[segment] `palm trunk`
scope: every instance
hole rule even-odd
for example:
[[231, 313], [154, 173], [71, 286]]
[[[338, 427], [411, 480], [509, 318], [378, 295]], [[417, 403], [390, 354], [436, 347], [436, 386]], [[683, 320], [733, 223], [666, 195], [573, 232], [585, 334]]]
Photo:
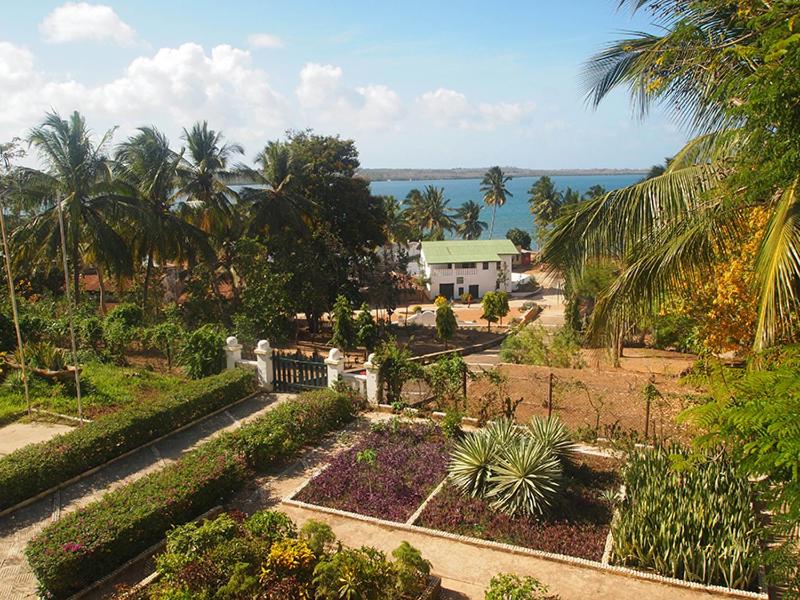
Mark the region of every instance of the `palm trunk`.
[[493, 239], [493, 229], [495, 221], [496, 211], [497, 205], [495, 204], [493, 205], [492, 218], [490, 228], [490, 234], [489, 239]]
[[72, 252], [73, 284], [73, 293], [74, 301], [76, 305], [80, 302], [80, 258], [79, 245], [77, 239], [73, 243]]
[[153, 260], [152, 251], [148, 251], [146, 268], [144, 281], [143, 284], [142, 307], [143, 313], [146, 312], [148, 296], [148, 292], [153, 266]]
[[96, 268], [98, 279], [100, 309], [102, 315], [106, 315], [105, 289], [104, 279], [102, 267], [97, 264]]

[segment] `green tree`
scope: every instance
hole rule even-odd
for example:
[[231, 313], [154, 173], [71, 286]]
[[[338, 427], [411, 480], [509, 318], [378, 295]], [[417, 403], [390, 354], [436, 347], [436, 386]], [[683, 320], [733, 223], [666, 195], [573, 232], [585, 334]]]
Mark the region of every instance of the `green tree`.
[[456, 233], [465, 240], [479, 239], [487, 226], [485, 222], [480, 220], [481, 205], [471, 200], [462, 204], [455, 212], [455, 218], [460, 221], [456, 226]]
[[178, 169], [183, 157], [170, 149], [168, 138], [154, 127], [142, 127], [132, 136], [118, 146], [115, 153], [115, 177], [125, 185], [130, 197], [137, 199], [137, 211], [133, 224], [134, 233], [131, 237], [133, 253], [137, 260], [145, 263], [145, 270], [142, 286], [142, 308], [147, 311], [148, 296], [156, 263], [162, 265], [171, 260], [193, 260], [200, 256], [210, 263], [214, 263], [214, 254], [205, 232], [184, 220], [175, 209], [175, 189], [178, 182]]
[[492, 218], [489, 230], [489, 239], [493, 239], [493, 231], [497, 207], [503, 207], [507, 198], [514, 195], [507, 190], [506, 183], [512, 179], [510, 176], [505, 176], [503, 172], [499, 166], [493, 166], [485, 173], [481, 183], [480, 190], [484, 194], [483, 199], [485, 204], [492, 207]]
[[491, 324], [497, 322], [500, 318], [499, 313], [500, 309], [498, 293], [493, 291], [487, 291], [482, 298], [482, 307], [483, 313], [481, 318], [487, 321], [487, 326], [489, 333], [491, 330]]
[[424, 191], [412, 190], [407, 197], [406, 202], [409, 221], [427, 240], [443, 240], [446, 232], [452, 231], [456, 226], [456, 222], [450, 212], [449, 206], [450, 199], [445, 199], [444, 189], [430, 185], [425, 187]]
[[529, 233], [519, 228], [512, 228], [506, 232], [506, 238], [512, 241], [517, 246], [524, 249], [530, 249], [531, 245], [531, 237]]
[[360, 311], [355, 321], [356, 337], [358, 343], [366, 348], [367, 353], [371, 353], [376, 346], [380, 338], [380, 333], [367, 303], [363, 303], [360, 308]]
[[[61, 254], [58, 208], [59, 202], [63, 213], [68, 260], [71, 265], [73, 296], [77, 303], [80, 299], [80, 277], [84, 256], [92, 256], [102, 281], [102, 269], [122, 275], [132, 272], [131, 250], [120, 232], [120, 224], [134, 209], [133, 202], [129, 197], [119, 194], [112, 184], [111, 165], [105, 153], [114, 130], [109, 130], [97, 142], [92, 136], [84, 118], [74, 111], [67, 120], [52, 112], [30, 132], [28, 140], [44, 166], [44, 170], [22, 168], [18, 170], [20, 197], [16, 198], [19, 208], [33, 216], [16, 229], [12, 237], [12, 245], [17, 249], [15, 261], [27, 268], [40, 267], [48, 273], [58, 262], [53, 259]], [[60, 273], [60, 264], [55, 270]]]
[[550, 226], [556, 220], [562, 205], [562, 195], [557, 190], [549, 176], [542, 176], [533, 184], [529, 190], [529, 203], [530, 211], [533, 216], [537, 231], [537, 237], [540, 248]]
[[355, 324], [352, 315], [352, 309], [349, 301], [344, 295], [339, 295], [336, 299], [331, 315], [333, 335], [330, 341], [331, 345], [343, 351], [352, 350], [356, 345], [357, 333]]
[[642, 115], [659, 102], [673, 109], [677, 119], [695, 136], [669, 163], [662, 174], [579, 205], [558, 221], [542, 253], [545, 262], [579, 270], [584, 263], [612, 257], [624, 262], [619, 275], [597, 303], [589, 331], [596, 337], [609, 337], [626, 322], [656, 314], [677, 295], [710, 279], [719, 260], [734, 257], [751, 235], [748, 225], [755, 207], [766, 212], [770, 221], [759, 236], [759, 247], [754, 263], [758, 301], [755, 348], [765, 347], [796, 337], [800, 270], [800, 221], [797, 210], [800, 193], [800, 122], [790, 99], [800, 96], [800, 48], [794, 7], [789, 3], [750, 3], [737, 7], [723, 0], [682, 2], [649, 0], [624, 2], [637, 10], [647, 10], [663, 28], [658, 34], [642, 33], [614, 42], [588, 62], [585, 73], [590, 102], [598, 105], [614, 88], [628, 87]]
[[375, 363], [379, 368], [379, 376], [386, 386], [387, 394], [387, 402], [391, 404], [402, 401], [402, 392], [403, 386], [406, 381], [420, 377], [424, 375], [424, 370], [420, 364], [412, 360], [412, 354], [406, 346], [399, 346], [393, 337], [381, 343], [375, 354]]
[[436, 334], [439, 339], [443, 341], [446, 349], [448, 344], [448, 340], [452, 338], [457, 329], [457, 320], [450, 304], [446, 302], [441, 304], [437, 307], [436, 314]]
[[497, 314], [502, 326], [502, 319], [507, 316], [510, 311], [509, 300], [509, 296], [507, 292], [501, 290], [499, 291], [495, 291], [494, 293], [496, 297], [497, 309]]

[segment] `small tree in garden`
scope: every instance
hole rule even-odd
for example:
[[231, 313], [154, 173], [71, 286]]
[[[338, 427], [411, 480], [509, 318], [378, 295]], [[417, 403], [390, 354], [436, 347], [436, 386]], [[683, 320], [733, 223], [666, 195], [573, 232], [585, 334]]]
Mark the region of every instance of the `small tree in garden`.
[[141, 307], [131, 303], [124, 303], [118, 305], [108, 312], [103, 323], [103, 339], [108, 348], [117, 358], [123, 359], [125, 348], [136, 338], [143, 319]]
[[534, 578], [529, 576], [523, 578], [513, 574], [503, 573], [499, 573], [492, 578], [485, 592], [484, 600], [549, 600], [555, 598], [549, 594], [549, 588]]
[[387, 402], [391, 404], [401, 401], [403, 384], [408, 380], [423, 376], [423, 369], [418, 363], [411, 360], [412, 355], [407, 347], [400, 347], [393, 337], [381, 344], [376, 352], [375, 361], [379, 368], [379, 374], [387, 389]]
[[207, 324], [195, 330], [188, 336], [187, 341], [180, 355], [180, 364], [185, 367], [190, 378], [197, 379], [221, 372], [225, 364], [225, 359], [223, 347], [225, 341], [222, 333], [214, 325]]
[[497, 322], [499, 319], [499, 311], [500, 309], [496, 292], [489, 291], [484, 294], [482, 301], [482, 305], [483, 313], [481, 318], [487, 321], [487, 328], [490, 333], [491, 330], [491, 323]]
[[330, 341], [331, 345], [344, 351], [351, 350], [356, 346], [356, 326], [352, 317], [352, 309], [347, 298], [340, 294], [337, 298], [331, 315], [333, 323], [333, 335]]
[[510, 275], [507, 267], [505, 262], [501, 261], [497, 272], [496, 283], [496, 290], [505, 290], [508, 286], [510, 279]]
[[186, 333], [182, 324], [175, 320], [169, 319], [145, 329], [143, 337], [148, 346], [159, 351], [166, 357], [168, 368], [172, 368], [179, 347]]
[[441, 358], [436, 362], [426, 367], [425, 378], [430, 387], [439, 410], [457, 409], [465, 402], [464, 393], [464, 379], [469, 373], [467, 364], [460, 355], [455, 354]]
[[495, 301], [497, 305], [497, 313], [500, 319], [500, 323], [502, 326], [502, 319], [508, 314], [510, 310], [509, 303], [509, 296], [507, 292], [503, 291], [495, 291], [496, 300]]
[[458, 327], [455, 315], [449, 303], [445, 303], [438, 306], [436, 313], [436, 333], [438, 338], [444, 341], [445, 348], [447, 348], [448, 340], [452, 338]]
[[358, 343], [366, 348], [367, 353], [371, 353], [376, 346], [380, 338], [379, 330], [370, 311], [369, 307], [365, 302], [361, 306], [359, 314], [355, 321], [356, 337]]

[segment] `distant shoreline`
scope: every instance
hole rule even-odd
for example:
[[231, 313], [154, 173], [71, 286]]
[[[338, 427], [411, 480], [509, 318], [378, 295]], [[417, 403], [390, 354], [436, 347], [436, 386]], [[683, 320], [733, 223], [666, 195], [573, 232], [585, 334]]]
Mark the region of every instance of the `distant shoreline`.
[[[405, 168], [363, 168], [358, 170], [357, 175], [371, 181], [435, 180], [462, 179], [481, 179], [488, 168], [423, 169]], [[528, 169], [512, 167], [503, 167], [504, 173], [512, 177], [570, 176], [642, 175], [647, 173], [649, 169], [612, 169], [608, 168], [586, 169]]]

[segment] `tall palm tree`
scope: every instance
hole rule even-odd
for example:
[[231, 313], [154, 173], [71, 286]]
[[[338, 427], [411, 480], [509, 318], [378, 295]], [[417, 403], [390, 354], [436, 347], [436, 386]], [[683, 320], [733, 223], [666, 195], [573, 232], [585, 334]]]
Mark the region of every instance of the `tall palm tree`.
[[507, 198], [514, 195], [506, 188], [506, 183], [512, 179], [510, 176], [505, 176], [503, 172], [499, 166], [492, 166], [485, 174], [481, 182], [480, 190], [484, 193], [483, 199], [485, 204], [492, 207], [492, 215], [491, 224], [489, 230], [489, 238], [492, 239], [496, 213], [496, 209], [504, 205]]
[[755, 348], [767, 346], [795, 333], [800, 285], [800, 165], [795, 158], [799, 131], [793, 95], [779, 89], [797, 80], [798, 49], [781, 43], [791, 34], [785, 27], [794, 10], [789, 3], [756, 3], [745, 10], [730, 2], [686, 2], [682, 0], [623, 0], [636, 10], [647, 8], [662, 27], [660, 34], [643, 33], [615, 42], [586, 64], [589, 101], [597, 105], [616, 87], [627, 86], [642, 115], [656, 102], [665, 103], [696, 136], [676, 155], [660, 175], [578, 205], [560, 218], [543, 251], [543, 259], [554, 265], [579, 270], [597, 260], [615, 259], [622, 266], [618, 278], [600, 297], [592, 318], [591, 331], [600, 336], [659, 308], [677, 293], [708, 281], [718, 260], [733, 256], [743, 245], [743, 232], [755, 206], [767, 210], [769, 217], [755, 261], [759, 299]]
[[137, 200], [138, 204], [132, 229], [131, 245], [138, 262], [146, 264], [142, 292], [142, 307], [146, 310], [153, 269], [156, 263], [163, 265], [170, 260], [184, 261], [200, 256], [212, 263], [214, 256], [205, 232], [184, 220], [175, 208], [179, 168], [183, 160], [182, 155], [171, 150], [167, 138], [153, 126], [139, 128], [138, 132], [119, 145], [115, 154], [115, 174], [127, 187], [129, 194]]
[[73, 112], [67, 121], [54, 112], [47, 114], [43, 122], [29, 133], [28, 140], [44, 166], [44, 170], [25, 168], [19, 169], [22, 207], [34, 216], [21, 225], [14, 233], [13, 242], [18, 251], [16, 259], [30, 266], [39, 266], [48, 270], [54, 267], [53, 257], [60, 253], [59, 202], [64, 219], [67, 254], [72, 271], [73, 296], [78, 302], [80, 297], [80, 276], [84, 256], [92, 257], [98, 269], [105, 268], [121, 274], [130, 272], [131, 260], [128, 246], [116, 227], [123, 215], [129, 213], [132, 205], [128, 198], [118, 192], [111, 178], [111, 165], [104, 153], [114, 131], [107, 132], [96, 142], [79, 112]]
[[482, 208], [477, 202], [471, 200], [462, 204], [455, 212], [456, 219], [460, 220], [456, 227], [456, 233], [466, 240], [479, 239], [487, 227], [486, 223], [480, 220], [480, 212]]
[[407, 198], [409, 218], [412, 224], [429, 240], [443, 240], [445, 232], [453, 231], [456, 224], [450, 212], [449, 205], [450, 200], [444, 197], [444, 188], [438, 188], [434, 186], [427, 185], [422, 193], [413, 189]]
[[394, 243], [405, 243], [412, 239], [413, 235], [412, 227], [409, 221], [408, 216], [403, 209], [402, 203], [393, 196], [384, 196], [382, 197], [384, 211], [386, 215], [386, 223], [385, 227], [387, 240]]
[[240, 192], [240, 197], [249, 212], [249, 232], [254, 233], [274, 233], [287, 229], [294, 230], [300, 233], [306, 233], [312, 203], [298, 191], [298, 175], [302, 173], [303, 167], [293, 156], [288, 144], [278, 141], [270, 141], [256, 157], [255, 161], [259, 168], [247, 171], [248, 176], [261, 187], [247, 187]]

